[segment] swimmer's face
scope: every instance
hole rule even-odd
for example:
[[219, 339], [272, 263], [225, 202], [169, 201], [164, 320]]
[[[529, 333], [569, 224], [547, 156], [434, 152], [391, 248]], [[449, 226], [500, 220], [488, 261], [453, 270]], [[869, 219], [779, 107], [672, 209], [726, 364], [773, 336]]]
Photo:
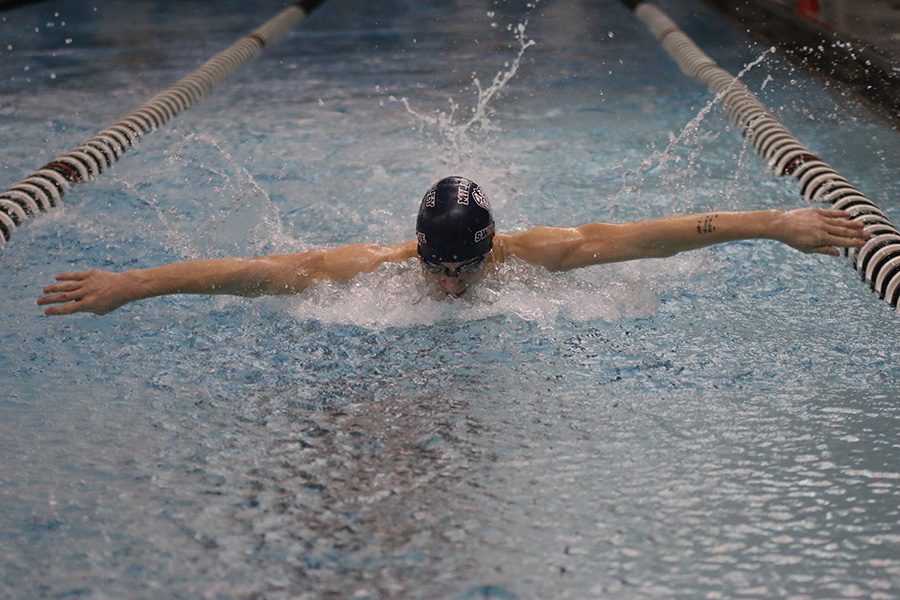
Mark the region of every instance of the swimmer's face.
[[424, 260], [420, 258], [426, 278], [437, 286], [444, 293], [454, 297], [458, 297], [465, 293], [470, 286], [476, 283], [482, 278], [487, 255], [484, 255], [471, 260], [459, 262], [442, 262], [438, 263]]

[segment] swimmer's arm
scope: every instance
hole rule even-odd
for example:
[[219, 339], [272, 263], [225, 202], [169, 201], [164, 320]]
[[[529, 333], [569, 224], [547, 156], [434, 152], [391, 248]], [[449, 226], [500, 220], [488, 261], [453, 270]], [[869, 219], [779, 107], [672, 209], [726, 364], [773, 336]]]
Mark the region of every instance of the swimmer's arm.
[[375, 271], [382, 263], [403, 261], [415, 254], [415, 242], [395, 245], [357, 244], [296, 254], [277, 255], [254, 258], [229, 258], [192, 261], [118, 273], [96, 270], [61, 274], [57, 276], [57, 283], [44, 288], [44, 295], [36, 301], [38, 305], [52, 305], [44, 311], [49, 315], [61, 315], [83, 312], [106, 314], [128, 303], [158, 296], [176, 294], [218, 294], [253, 296], [298, 293], [323, 280], [345, 282], [362, 273]]
[[373, 272], [386, 262], [402, 262], [416, 255], [416, 241], [393, 245], [367, 244], [352, 244], [329, 249], [319, 249], [300, 254], [275, 255], [253, 259], [255, 274], [245, 282], [250, 286], [223, 293], [251, 296], [300, 293], [322, 279], [344, 284], [360, 274]]
[[540, 227], [507, 237], [508, 253], [555, 271], [562, 271], [598, 264], [648, 258], [659, 258], [720, 243], [749, 239], [774, 239], [806, 253], [818, 253], [839, 256], [839, 247], [861, 247], [869, 236], [862, 230], [863, 224], [849, 219], [848, 212], [813, 208], [804, 208], [786, 212], [777, 210], [745, 212], [714, 212], [621, 224], [594, 223], [572, 228]]

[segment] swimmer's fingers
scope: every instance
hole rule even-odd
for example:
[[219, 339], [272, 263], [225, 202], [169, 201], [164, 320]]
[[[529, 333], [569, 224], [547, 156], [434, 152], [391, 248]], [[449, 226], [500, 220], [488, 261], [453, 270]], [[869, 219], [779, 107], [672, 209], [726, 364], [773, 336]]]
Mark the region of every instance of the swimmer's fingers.
[[[869, 235], [862, 227], [864, 224], [851, 221], [847, 221], [842, 223], [825, 223], [824, 230], [827, 234], [844, 239], [855, 240], [864, 239], [868, 239]], [[857, 228], [850, 225], [861, 225]]]
[[80, 283], [88, 277], [89, 272], [76, 272], [59, 274], [55, 278], [59, 283], [48, 285], [43, 288], [43, 294], [53, 294], [61, 292], [67, 292], [77, 290], [83, 285]]
[[850, 220], [852, 214], [846, 210], [834, 209], [812, 208], [807, 208], [805, 209], [799, 209], [799, 211], [810, 210], [828, 219], [839, 221], [845, 221], [854, 225], [861, 225], [863, 224]]
[[65, 315], [80, 312], [92, 312], [96, 314], [104, 314], [114, 309], [122, 304], [115, 286], [111, 285], [116, 275], [108, 272], [95, 270], [91, 271], [57, 274], [57, 283], [46, 286], [43, 290], [45, 295], [37, 299], [37, 304], [41, 306], [54, 305], [43, 311], [47, 315]]
[[823, 253], [831, 255], [840, 256], [839, 248], [861, 248], [871, 236], [868, 232], [858, 229], [839, 227], [832, 227], [825, 230], [818, 241], [820, 245], [816, 245], [807, 251], [815, 253]]
[[825, 226], [825, 231], [829, 234], [838, 237], [851, 240], [867, 240], [871, 237], [869, 233], [864, 230], [865, 222], [851, 220], [851, 215], [849, 212], [837, 210], [822, 210]]
[[838, 257], [840, 256], [840, 251], [837, 247], [831, 246], [818, 246], [805, 250], [805, 253], [812, 254], [821, 254], [833, 256]]
[[55, 276], [55, 280], [62, 283], [53, 284], [44, 288], [44, 292], [47, 293], [59, 287], [69, 285], [76, 285], [88, 279], [98, 271], [93, 270], [91, 271], [81, 271], [77, 272], [61, 273]]
[[84, 290], [80, 289], [80, 283], [74, 282], [67, 282], [69, 283], [48, 286], [44, 288], [45, 295], [37, 299], [37, 304], [41, 306], [57, 304], [61, 306], [52, 306], [43, 312], [48, 315], [59, 315], [70, 314], [83, 310], [81, 303], [85, 299], [85, 294]]
[[871, 233], [864, 230], [865, 224], [863, 223], [843, 218], [837, 219], [827, 224], [825, 228], [825, 244], [832, 247], [825, 253], [837, 256], [841, 255], [838, 248], [862, 248], [871, 237]]
[[865, 243], [867, 238], [861, 237], [855, 237], [839, 233], [837, 234], [825, 234], [810, 245], [805, 245], [797, 246], [798, 249], [805, 253], [812, 254], [823, 254], [833, 256], [841, 256], [840, 248], [862, 247]]
[[785, 214], [786, 222], [786, 236], [781, 240], [804, 253], [815, 253], [840, 256], [839, 248], [862, 247], [872, 235], [864, 229], [864, 224], [850, 219], [850, 213], [841, 210], [812, 208], [796, 209]]
[[53, 284], [43, 287], [43, 294], [52, 294], [62, 292], [68, 292], [77, 290], [83, 286], [82, 281], [64, 281], [63, 283]]
[[89, 271], [81, 271], [75, 272], [63, 273], [56, 275], [55, 280], [60, 281], [68, 280], [79, 281], [84, 280], [90, 277], [98, 271], [94, 270], [91, 270]]
[[38, 305], [61, 303], [57, 306], [52, 306], [44, 310], [44, 314], [50, 316], [67, 315], [79, 312], [88, 311], [89, 309], [83, 307], [82, 300], [69, 301], [71, 300], [61, 293], [58, 297], [46, 297], [38, 300]]

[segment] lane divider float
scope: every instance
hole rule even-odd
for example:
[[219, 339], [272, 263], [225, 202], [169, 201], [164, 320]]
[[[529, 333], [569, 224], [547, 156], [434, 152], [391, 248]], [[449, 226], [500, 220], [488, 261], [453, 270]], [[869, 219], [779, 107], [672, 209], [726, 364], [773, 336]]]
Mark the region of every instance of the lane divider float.
[[774, 117], [746, 86], [720, 67], [693, 42], [663, 11], [648, 3], [622, 0], [648, 27], [685, 74], [707, 87], [721, 103], [729, 119], [740, 128], [773, 173], [779, 176], [791, 175], [799, 181], [801, 193], [806, 200], [832, 204], [832, 208], [849, 211], [852, 219], [863, 222], [872, 236], [862, 248], [849, 250], [846, 254], [861, 277], [882, 298], [900, 311], [900, 232], [877, 206], [847, 180], [814, 154]]
[[289, 7], [221, 52], [212, 57], [196, 70], [74, 149], [47, 164], [15, 186], [0, 195], [0, 249], [9, 240], [13, 232], [28, 219], [60, 205], [63, 196], [73, 185], [90, 180], [118, 161], [125, 152], [136, 144], [141, 136], [161, 127], [208, 93], [230, 74], [260, 53], [264, 47], [276, 41], [325, 0], [304, 0]]

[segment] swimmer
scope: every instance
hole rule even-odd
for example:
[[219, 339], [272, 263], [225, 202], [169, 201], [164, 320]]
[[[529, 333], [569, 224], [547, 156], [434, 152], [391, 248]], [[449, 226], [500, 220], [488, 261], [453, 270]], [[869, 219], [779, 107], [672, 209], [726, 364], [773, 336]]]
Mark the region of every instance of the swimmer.
[[840, 256], [839, 248], [862, 247], [871, 235], [845, 211], [809, 208], [788, 211], [714, 212], [619, 224], [594, 222], [576, 227], [539, 226], [514, 235], [496, 232], [488, 198], [477, 184], [467, 178], [454, 176], [441, 179], [428, 191], [421, 202], [416, 223], [416, 239], [395, 245], [361, 243], [299, 253], [246, 258], [229, 258], [191, 261], [117, 273], [97, 270], [57, 274], [57, 283], [47, 286], [37, 302], [47, 315], [64, 315], [82, 312], [104, 315], [130, 302], [170, 294], [227, 294], [247, 297], [299, 293], [325, 279], [344, 284], [360, 274], [374, 272], [383, 264], [419, 259], [424, 277], [448, 297], [460, 297], [494, 267], [513, 256], [551, 271], [565, 271], [606, 263], [664, 257], [720, 243], [750, 239], [774, 239], [802, 252]]

